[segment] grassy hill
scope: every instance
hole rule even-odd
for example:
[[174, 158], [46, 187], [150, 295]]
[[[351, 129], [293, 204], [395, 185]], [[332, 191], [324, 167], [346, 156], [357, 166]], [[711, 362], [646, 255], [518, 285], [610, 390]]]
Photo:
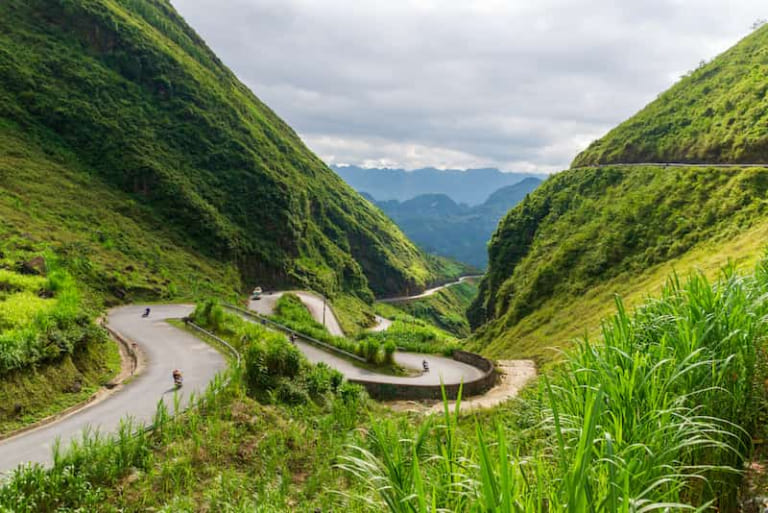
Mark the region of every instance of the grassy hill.
[[[60, 239], [94, 238], [131, 257], [156, 237], [163, 241], [150, 258], [132, 258], [134, 267], [181, 258], [175, 254], [190, 254], [189, 271], [211, 262], [224, 273], [228, 266], [236, 269], [246, 285], [257, 283], [269, 286], [300, 284], [332, 293], [343, 290], [367, 301], [375, 294], [392, 294], [421, 288], [438, 278], [439, 270], [418, 251], [386, 217], [363, 200], [306, 148], [292, 129], [254, 96], [217, 58], [165, 0], [30, 0], [11, 0], [0, 5], [0, 133], [14, 143], [0, 150], [6, 173], [17, 182], [12, 193], [4, 178], [1, 188], [4, 202], [39, 194], [49, 200], [37, 206], [46, 216], [60, 221], [44, 228], [36, 219], [24, 231], [44, 231], [48, 237]], [[77, 193], [57, 198], [62, 180], [72, 185]], [[75, 227], [69, 217], [78, 211], [90, 221]], [[80, 202], [104, 204], [100, 215]], [[34, 183], [24, 176], [33, 167], [38, 174]], [[237, 287], [237, 278], [223, 282]]]
[[[364, 325], [373, 315], [373, 296], [414, 292], [462, 272], [461, 266], [421, 253], [388, 218], [353, 191], [303, 144], [295, 132], [239, 82], [165, 0], [12, 0], [0, 3], [0, 400], [0, 433], [80, 401], [115, 375], [119, 362], [117, 351], [93, 321], [105, 306], [132, 301], [187, 300], [207, 296], [232, 298], [253, 286], [313, 288], [328, 295], [350, 325]], [[53, 268], [73, 284], [67, 312], [57, 310], [62, 290], [49, 283]], [[37, 281], [24, 280], [24, 263], [45, 256]]]
[[671, 271], [687, 272], [690, 268], [702, 268], [711, 276], [730, 260], [737, 264], [752, 264], [762, 253], [768, 231], [768, 206], [766, 200], [768, 169], [715, 169], [611, 166], [602, 168], [572, 169], [553, 176], [510, 213], [501, 223], [489, 246], [490, 265], [468, 317], [476, 331], [473, 346], [495, 356], [521, 356], [551, 359], [556, 355], [551, 348], [566, 347], [573, 338], [598, 329], [601, 319], [613, 310], [613, 295], [620, 294], [630, 305], [640, 303], [647, 295], [658, 292]]
[[623, 166], [613, 163], [682, 162], [719, 163], [768, 162], [764, 94], [768, 87], [768, 28], [763, 27], [717, 58], [687, 76], [636, 115], [594, 143], [574, 160], [573, 168], [550, 178], [503, 219], [489, 245], [489, 270], [468, 316], [475, 330], [474, 347], [496, 356], [531, 356], [545, 361], [557, 357], [555, 349], [568, 346], [574, 337], [599, 331], [600, 320], [613, 309], [613, 295], [620, 294], [630, 305], [639, 304], [648, 295], [658, 293], [670, 271], [685, 273], [692, 268], [700, 268], [711, 278], [723, 264], [751, 264], [762, 254], [768, 230], [768, 168], [692, 168], [648, 165]]
[[768, 26], [763, 26], [745, 38], [740, 43], [708, 63], [703, 63], [638, 113], [590, 145], [588, 149], [574, 159], [573, 168], [598, 164], [642, 162], [757, 163], [768, 163]]

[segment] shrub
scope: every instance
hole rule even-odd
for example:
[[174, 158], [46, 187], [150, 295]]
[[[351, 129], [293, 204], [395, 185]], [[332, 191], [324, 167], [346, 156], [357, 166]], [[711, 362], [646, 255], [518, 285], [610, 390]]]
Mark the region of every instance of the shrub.
[[307, 404], [309, 401], [309, 396], [306, 390], [299, 384], [292, 381], [282, 380], [276, 390], [275, 397], [281, 402], [285, 404], [294, 405]]

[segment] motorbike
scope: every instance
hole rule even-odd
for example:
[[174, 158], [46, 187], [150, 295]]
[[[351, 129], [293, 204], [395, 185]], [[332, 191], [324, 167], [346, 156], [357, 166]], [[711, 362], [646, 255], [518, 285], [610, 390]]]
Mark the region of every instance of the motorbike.
[[143, 314], [142, 313], [142, 318], [146, 318], [149, 317], [150, 313], [150, 308], [146, 308]]
[[429, 372], [429, 365], [427, 361], [425, 360], [423, 360], [422, 364], [424, 372]]
[[180, 388], [182, 386], [183, 382], [183, 377], [181, 373], [180, 372], [178, 373], [174, 373], [173, 376], [174, 384], [176, 388]]

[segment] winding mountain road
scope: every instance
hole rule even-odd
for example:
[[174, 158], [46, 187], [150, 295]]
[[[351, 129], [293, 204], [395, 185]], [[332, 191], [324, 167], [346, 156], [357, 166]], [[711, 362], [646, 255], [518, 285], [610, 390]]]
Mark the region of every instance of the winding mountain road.
[[[339, 371], [348, 379], [366, 380], [381, 383], [430, 385], [449, 384], [471, 381], [482, 377], [483, 372], [475, 367], [446, 357], [416, 353], [396, 351], [394, 355], [395, 362], [401, 366], [419, 372], [415, 376], [394, 376], [380, 373], [355, 365], [352, 361], [328, 352], [302, 340], [300, 335], [295, 344], [313, 364], [322, 362]], [[285, 292], [277, 292], [270, 294], [262, 294], [261, 299], [249, 301], [249, 309], [262, 315], [272, 315], [277, 301]], [[323, 297], [304, 291], [293, 291], [303, 302], [317, 322], [323, 323]], [[332, 309], [326, 305], [325, 324], [330, 333], [339, 336], [344, 335]], [[391, 321], [377, 316], [377, 326], [373, 329], [381, 331], [390, 325]], [[431, 372], [421, 372], [424, 360], [428, 363]]]
[[104, 400], [90, 405], [58, 421], [4, 440], [0, 442], [0, 474], [13, 470], [21, 463], [33, 462], [48, 465], [52, 462], [52, 450], [55, 440], [59, 438], [64, 448], [73, 439], [79, 439], [83, 430], [87, 428], [106, 433], [117, 432], [122, 419], [128, 416], [141, 423], [149, 423], [152, 419], [159, 401], [163, 400], [169, 409], [173, 412], [174, 392], [171, 374], [175, 367], [184, 371], [184, 385], [178, 393], [183, 407], [187, 405], [191, 392], [201, 393], [217, 373], [226, 368], [226, 359], [210, 346], [188, 332], [176, 328], [165, 322], [166, 318], [183, 318], [193, 311], [193, 307], [186, 305], [151, 305], [151, 315], [147, 318], [140, 317], [145, 307], [136, 305], [118, 308], [111, 311], [107, 320], [110, 327], [129, 340], [138, 344], [146, 359], [145, 369], [131, 381]]
[[478, 278], [482, 275], [473, 275], [471, 276], [464, 276], [455, 281], [440, 286], [425, 290], [423, 293], [409, 296], [402, 296], [377, 299], [377, 301], [384, 303], [391, 303], [409, 301], [424, 298], [433, 295], [441, 290], [460, 284], [470, 279]]
[[[130, 417], [137, 423], [148, 424], [153, 418], [159, 401], [164, 401], [169, 410], [173, 411], [174, 397], [171, 374], [174, 368], [184, 371], [184, 387], [178, 391], [181, 408], [187, 407], [191, 393], [201, 393], [219, 372], [227, 368], [226, 359], [217, 351], [194, 335], [168, 324], [165, 319], [187, 317], [193, 310], [193, 305], [150, 305], [151, 315], [147, 318], [141, 317], [146, 305], [132, 305], [111, 310], [106, 320], [110, 328], [132, 343], [136, 344], [143, 355], [145, 363], [143, 371], [102, 400], [90, 404], [53, 422], [0, 441], [0, 477], [22, 464], [29, 463], [51, 464], [53, 445], [58, 438], [64, 448], [81, 437], [84, 430], [112, 433], [117, 431], [123, 419]], [[403, 367], [420, 370], [425, 359], [432, 371], [409, 377], [385, 375], [355, 365], [350, 361], [322, 350], [298, 339], [297, 345], [312, 363], [323, 362], [343, 373], [346, 378], [397, 384], [449, 384], [470, 381], [482, 376], [482, 372], [475, 367], [440, 356], [401, 352], [394, 353], [396, 361]], [[323, 319], [323, 298], [306, 292], [296, 292], [315, 318], [321, 323]], [[277, 300], [283, 293], [263, 294], [262, 299], [249, 303], [252, 309], [263, 314], [271, 314]], [[331, 308], [325, 305], [325, 321], [330, 333], [342, 336], [343, 332]], [[379, 329], [385, 329], [387, 320], [383, 318], [379, 323]]]

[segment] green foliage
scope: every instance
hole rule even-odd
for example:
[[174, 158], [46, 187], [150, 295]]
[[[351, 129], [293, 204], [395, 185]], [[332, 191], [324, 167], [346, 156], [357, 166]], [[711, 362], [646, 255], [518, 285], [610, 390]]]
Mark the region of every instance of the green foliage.
[[466, 312], [478, 293], [478, 285], [473, 281], [466, 281], [459, 284], [443, 289], [432, 295], [421, 299], [397, 303], [397, 308], [415, 317], [426, 321], [452, 334], [457, 337], [464, 338], [470, 335], [470, 328]]
[[[386, 331], [361, 333], [358, 337], [362, 348], [366, 348], [373, 344], [377, 351], [378, 359], [387, 360], [393, 347], [413, 352], [450, 354], [459, 347], [459, 341], [451, 335], [429, 323], [406, 314], [390, 305], [384, 304], [377, 304], [377, 311], [393, 321]], [[379, 348], [383, 348], [384, 354], [380, 353]]]
[[768, 59], [764, 50], [768, 40], [768, 27], [763, 26], [721, 55], [684, 76], [681, 80], [638, 113], [592, 144], [573, 161], [573, 167], [615, 163], [646, 162], [762, 163], [768, 162], [768, 132], [766, 121], [768, 102], [766, 79]]
[[[51, 469], [35, 466], [19, 469], [0, 489], [0, 511], [19, 513], [49, 513], [67, 511], [109, 512], [128, 511], [195, 511], [205, 507], [231, 512], [268, 511], [287, 511], [297, 504], [329, 511], [346, 505], [358, 511], [359, 506], [343, 498], [325, 493], [327, 486], [343, 482], [343, 475], [333, 467], [334, 455], [339, 453], [368, 408], [363, 395], [349, 395], [356, 387], [345, 383], [339, 386], [340, 393], [323, 403], [262, 405], [244, 396], [238, 372], [234, 372], [228, 385], [217, 379], [189, 411], [174, 418], [161, 402], [153, 421], [155, 431], [146, 432], [129, 423], [124, 424], [118, 433], [108, 437], [87, 431], [74, 446], [57, 452]], [[299, 396], [307, 392], [289, 385], [286, 389]]]
[[[16, 141], [0, 154], [1, 202], [20, 210], [30, 199], [29, 191], [44, 188], [50, 197], [59, 193], [54, 184], [65, 175], [69, 186], [77, 187], [78, 197], [91, 196], [86, 202], [101, 201], [117, 212], [103, 217], [90, 213], [89, 229], [100, 252], [134, 254], [134, 222], [160, 240], [153, 255], [139, 261], [142, 266], [167, 259], [158, 255], [173, 246], [204, 260], [236, 266], [247, 282], [271, 286], [305, 284], [332, 295], [344, 290], [370, 302], [372, 293], [390, 294], [419, 289], [440, 278], [439, 271], [400, 232], [392, 222], [356, 194], [307, 149], [296, 134], [230, 72], [167, 2], [95, 0], [9, 0], [0, 6], [0, 129]], [[61, 218], [83, 210], [64, 188], [65, 201], [35, 207], [45, 211], [53, 233], [75, 223]], [[17, 176], [42, 160], [51, 160], [56, 166], [36, 184]], [[128, 218], [130, 236], [124, 236], [119, 218]], [[177, 286], [161, 282], [162, 289], [173, 293]], [[83, 254], [82, 270], [87, 271], [89, 255]], [[116, 289], [127, 280], [115, 275]]]
[[[190, 319], [196, 324], [210, 330], [227, 341], [240, 351], [244, 360], [244, 384], [250, 396], [264, 402], [276, 401], [288, 404], [303, 404], [310, 400], [321, 401], [329, 395], [341, 394], [343, 378], [340, 373], [324, 365], [310, 365], [296, 346], [290, 343], [284, 334], [267, 329], [260, 324], [249, 322], [237, 315], [225, 312], [216, 300], [207, 300], [198, 304]], [[301, 309], [291, 310], [294, 300], [289, 298], [281, 303], [283, 312], [292, 312], [301, 318]]]
[[718, 283], [710, 284], [701, 274], [693, 274], [684, 285], [673, 276], [661, 295], [630, 315], [617, 299], [618, 312], [604, 323], [601, 344], [585, 339], [565, 355], [564, 362], [529, 395], [514, 428], [503, 425], [504, 417], [496, 417], [491, 433], [478, 422], [473, 435], [460, 428], [458, 413], [450, 413], [447, 401], [441, 421], [429, 420], [416, 427], [410, 422], [379, 421], [371, 425], [363, 444], [352, 447], [340, 465], [365, 487], [370, 511], [414, 512], [440, 511], [577, 512], [606, 513], [652, 511], [738, 511], [739, 473], [759, 423], [757, 402], [763, 393], [765, 346], [768, 335], [768, 260], [763, 260], [752, 276], [742, 277], [726, 269]]
[[48, 255], [47, 265], [49, 277], [20, 275], [7, 269], [0, 271], [0, 288], [3, 292], [0, 298], [0, 376], [9, 372], [30, 367], [40, 363], [57, 361], [66, 356], [71, 356], [78, 350], [83, 350], [88, 344], [103, 341], [106, 335], [92, 323], [82, 303], [80, 293], [74, 281], [67, 271], [63, 269], [53, 255]]
[[[689, 169], [646, 166], [628, 168], [614, 167], [568, 170], [552, 177], [506, 216], [489, 244], [490, 265], [477, 298], [469, 311], [470, 321], [475, 328], [487, 323], [478, 333], [476, 340], [477, 348], [489, 344], [504, 331], [544, 306], [549, 301], [557, 301], [566, 308], [603, 283], [618, 279], [632, 280], [634, 276], [654, 266], [684, 255], [702, 243], [726, 240], [766, 220], [763, 182], [768, 183], [768, 171], [761, 169]], [[553, 340], [549, 345], [561, 346], [566, 340]]]

